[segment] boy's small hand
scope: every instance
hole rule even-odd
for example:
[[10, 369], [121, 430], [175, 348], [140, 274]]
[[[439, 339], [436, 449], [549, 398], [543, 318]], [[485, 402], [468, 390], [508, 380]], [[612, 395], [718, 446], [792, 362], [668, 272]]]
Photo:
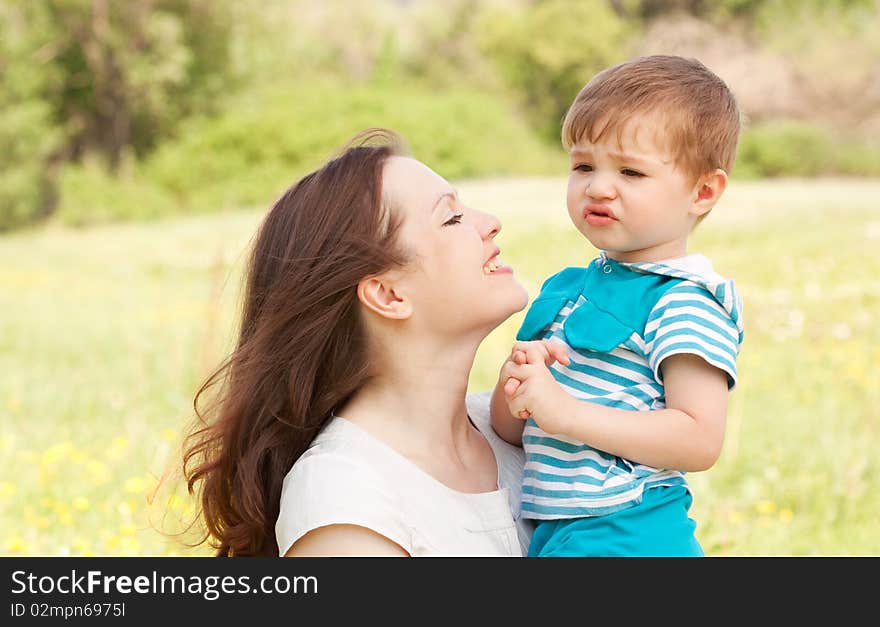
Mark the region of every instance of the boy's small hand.
[[[504, 391], [507, 396], [510, 397], [514, 395], [521, 382], [517, 379], [509, 377], [505, 383], [504, 387]], [[511, 361], [519, 366], [527, 363], [527, 358], [525, 352], [520, 350], [513, 350], [511, 356], [508, 361]]]
[[565, 345], [551, 340], [541, 340], [528, 342], [517, 342], [512, 349], [510, 357], [502, 369], [502, 378], [507, 377], [504, 388], [511, 414], [524, 420], [535, 414], [537, 409], [544, 406], [546, 401], [550, 401], [546, 406], [551, 407], [556, 405], [550, 400], [557, 397], [558, 393], [565, 394], [553, 377], [547, 367], [557, 361], [567, 366], [570, 362]]

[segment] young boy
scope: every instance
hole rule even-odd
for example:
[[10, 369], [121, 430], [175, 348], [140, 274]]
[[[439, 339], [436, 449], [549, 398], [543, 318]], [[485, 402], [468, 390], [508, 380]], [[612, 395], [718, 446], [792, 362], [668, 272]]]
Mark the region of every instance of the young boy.
[[741, 121], [736, 101], [724, 82], [698, 61], [674, 56], [647, 56], [602, 70], [580, 91], [565, 118], [561, 135], [571, 161], [566, 205], [574, 226], [601, 252], [587, 267], [568, 267], [547, 279], [527, 312], [508, 360], [504, 363], [491, 402], [492, 424], [502, 438], [525, 447], [522, 512], [537, 522], [529, 556], [703, 556], [688, 512], [693, 500], [684, 473], [709, 469], [719, 456], [724, 436], [728, 395], [736, 381], [736, 360], [743, 337], [741, 301], [733, 282], [716, 274], [706, 256], [686, 253], [688, 236], [723, 194], [734, 161]]

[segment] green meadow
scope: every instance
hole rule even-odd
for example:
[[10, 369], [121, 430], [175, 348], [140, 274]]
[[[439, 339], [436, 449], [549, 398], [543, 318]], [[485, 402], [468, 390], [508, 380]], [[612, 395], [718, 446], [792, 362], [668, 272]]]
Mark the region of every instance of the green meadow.
[[[192, 512], [192, 504], [171, 478], [156, 497], [157, 480], [179, 459], [180, 440], [192, 416], [192, 398], [199, 384], [233, 344], [241, 272], [249, 242], [265, 209], [246, 209], [234, 212], [75, 229], [57, 225], [0, 235], [0, 555], [205, 555], [207, 548], [192, 549], [162, 532], [176, 531]], [[717, 556], [880, 555], [880, 324], [880, 180], [795, 180], [735, 181], [719, 205], [694, 234], [690, 250], [708, 255], [720, 273], [735, 278], [744, 298], [746, 335], [739, 361], [740, 380], [731, 397], [724, 451], [713, 469], [689, 475], [696, 494], [692, 512], [705, 552]], [[498, 240], [503, 255], [533, 298], [545, 276], [564, 266], [584, 264], [596, 253], [567, 223], [564, 179], [456, 180], [465, 203], [497, 214], [504, 224]], [[471, 391], [489, 389], [522, 317], [520, 312], [495, 330], [480, 348], [471, 378]]]

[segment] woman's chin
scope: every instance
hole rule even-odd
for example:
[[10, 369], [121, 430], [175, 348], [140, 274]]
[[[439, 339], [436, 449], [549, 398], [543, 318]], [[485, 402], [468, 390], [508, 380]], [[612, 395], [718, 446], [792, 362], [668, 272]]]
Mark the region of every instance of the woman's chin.
[[508, 299], [506, 299], [504, 308], [500, 308], [499, 317], [495, 326], [499, 325], [515, 314], [525, 309], [528, 304], [528, 291], [516, 281], [516, 289], [512, 289]]

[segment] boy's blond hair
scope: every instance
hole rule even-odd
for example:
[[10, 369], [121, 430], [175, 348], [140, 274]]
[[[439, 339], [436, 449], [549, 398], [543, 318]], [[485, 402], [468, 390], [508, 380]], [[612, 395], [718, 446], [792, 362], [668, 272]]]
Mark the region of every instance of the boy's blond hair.
[[678, 56], [655, 55], [637, 58], [608, 68], [599, 73], [584, 86], [568, 110], [562, 128], [562, 142], [567, 150], [584, 138], [595, 144], [608, 132], [617, 132], [619, 141], [626, 123], [636, 116], [658, 113], [663, 124], [656, 136], [661, 148], [667, 149], [678, 167], [695, 181], [702, 175], [720, 168], [729, 173], [734, 164], [741, 123], [741, 117], [734, 95], [722, 80], [698, 60]]

